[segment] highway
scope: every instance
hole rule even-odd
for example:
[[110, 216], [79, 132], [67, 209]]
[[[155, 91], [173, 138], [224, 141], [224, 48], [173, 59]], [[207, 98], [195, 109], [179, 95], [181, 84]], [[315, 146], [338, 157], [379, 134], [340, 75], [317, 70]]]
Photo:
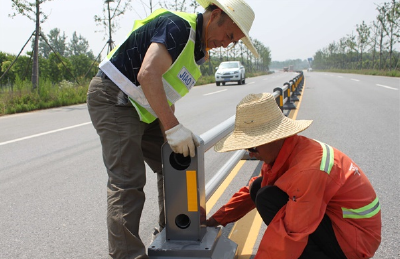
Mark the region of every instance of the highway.
[[[21, 258], [67, 258], [82, 259], [107, 258], [106, 197], [106, 172], [103, 165], [100, 143], [87, 112], [86, 104], [71, 106], [0, 117], [0, 259]], [[381, 245], [374, 258], [383, 259], [400, 258], [399, 188], [400, 180], [400, 82], [399, 78], [316, 72], [305, 72], [305, 86], [297, 110], [291, 114], [299, 119], [311, 119], [315, 122], [301, 134], [328, 143], [349, 155], [366, 173], [378, 194], [381, 203], [383, 224]], [[176, 114], [181, 123], [195, 133], [200, 135], [233, 115], [237, 104], [248, 93], [271, 92], [297, 75], [291, 72], [278, 72], [270, 75], [246, 79], [246, 85], [228, 84], [220, 87], [213, 84], [198, 86], [176, 104]], [[219, 191], [206, 205], [210, 215], [228, 200], [231, 195], [248, 181], [251, 176], [259, 172], [260, 162], [252, 160], [241, 162], [231, 176], [232, 182]], [[235, 229], [231, 239], [245, 239], [246, 243], [240, 247], [243, 259], [255, 254], [265, 227], [256, 216], [250, 215], [241, 224], [228, 226], [225, 231]], [[154, 174], [148, 169], [145, 191], [147, 198], [142, 218], [140, 235], [146, 245], [150, 244], [151, 234], [157, 220], [157, 194]], [[230, 157], [231, 153], [217, 153], [210, 149], [205, 155], [206, 183]]]

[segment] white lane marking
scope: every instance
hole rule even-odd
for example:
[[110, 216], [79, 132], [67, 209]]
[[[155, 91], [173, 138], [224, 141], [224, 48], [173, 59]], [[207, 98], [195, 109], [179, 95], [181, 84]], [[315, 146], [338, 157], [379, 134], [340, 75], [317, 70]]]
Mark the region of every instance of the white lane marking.
[[37, 137], [54, 133], [58, 132], [75, 128], [87, 125], [93, 123], [91, 122], [87, 122], [85, 123], [79, 124], [72, 126], [62, 128], [54, 130], [41, 133], [33, 135], [32, 135], [25, 137], [19, 138], [12, 140], [0, 143], [0, 146], [25, 140]]
[[361, 80], [354, 79], [350, 79], [357, 82]]
[[252, 82], [246, 83], [246, 85], [252, 84], [256, 83], [254, 81]]
[[220, 90], [218, 91], [205, 94], [202, 95], [204, 96], [210, 95], [214, 94], [226, 91], [228, 89], [222, 89], [224, 90]]
[[343, 76], [338, 76], [339, 78], [343, 78]]
[[399, 89], [387, 86], [386, 85], [376, 84], [378, 86], [393, 90], [399, 90]]

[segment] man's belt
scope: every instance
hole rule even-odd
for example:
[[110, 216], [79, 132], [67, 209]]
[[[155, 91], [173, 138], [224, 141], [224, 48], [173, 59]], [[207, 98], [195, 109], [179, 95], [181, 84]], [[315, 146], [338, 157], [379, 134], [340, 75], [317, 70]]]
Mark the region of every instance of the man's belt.
[[109, 79], [109, 78], [100, 68], [98, 72], [96, 75], [96, 77], [99, 77], [103, 79]]

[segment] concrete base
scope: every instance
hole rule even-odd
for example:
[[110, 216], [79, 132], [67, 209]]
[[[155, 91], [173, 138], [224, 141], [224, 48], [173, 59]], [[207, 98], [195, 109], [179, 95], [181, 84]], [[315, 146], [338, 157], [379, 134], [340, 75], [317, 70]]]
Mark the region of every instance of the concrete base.
[[186, 258], [209, 259], [234, 259], [238, 245], [226, 237], [221, 236], [221, 227], [207, 227], [206, 233], [201, 241], [173, 240], [166, 240], [166, 234], [165, 229], [160, 233], [148, 248], [148, 255], [150, 259], [163, 259]]

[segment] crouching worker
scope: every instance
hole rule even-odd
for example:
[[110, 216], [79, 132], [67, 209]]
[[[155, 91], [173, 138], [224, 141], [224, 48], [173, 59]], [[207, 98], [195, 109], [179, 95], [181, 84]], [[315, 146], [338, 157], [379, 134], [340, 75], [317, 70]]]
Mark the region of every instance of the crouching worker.
[[267, 227], [257, 252], [255, 259], [337, 258], [342, 259], [369, 258], [373, 256], [381, 241], [381, 214], [379, 200], [371, 184], [359, 166], [342, 152], [326, 144], [297, 134], [309, 127], [312, 121], [308, 120], [292, 120], [283, 115], [271, 94], [249, 94], [237, 106], [234, 132], [216, 144], [215, 150], [219, 152], [247, 149], [251, 156], [264, 162], [262, 168], [260, 177], [254, 177], [247, 186], [242, 188], [206, 222], [208, 226], [224, 225], [238, 220], [253, 209], [257, 209]]

